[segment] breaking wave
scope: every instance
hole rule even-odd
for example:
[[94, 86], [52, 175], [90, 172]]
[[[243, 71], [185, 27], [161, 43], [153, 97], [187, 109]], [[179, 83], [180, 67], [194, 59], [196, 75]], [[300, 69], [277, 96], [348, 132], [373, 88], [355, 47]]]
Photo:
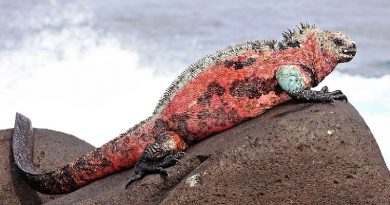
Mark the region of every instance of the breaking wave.
[[69, 9], [62, 13], [62, 18], [47, 18], [43, 16], [36, 17], [44, 19], [29, 19], [24, 24], [30, 31], [18, 43], [12, 42], [8, 44], [10, 48], [1, 51], [0, 60], [0, 128], [13, 127], [13, 119], [16, 111], [31, 117], [35, 127], [43, 127], [71, 133], [97, 146], [116, 136], [134, 124], [150, 115], [160, 96], [173, 79], [169, 76], [156, 75], [152, 67], [144, 67], [140, 65], [138, 52], [122, 48], [120, 42], [115, 38], [94, 29], [88, 23], [90, 15], [82, 15], [76, 10]]

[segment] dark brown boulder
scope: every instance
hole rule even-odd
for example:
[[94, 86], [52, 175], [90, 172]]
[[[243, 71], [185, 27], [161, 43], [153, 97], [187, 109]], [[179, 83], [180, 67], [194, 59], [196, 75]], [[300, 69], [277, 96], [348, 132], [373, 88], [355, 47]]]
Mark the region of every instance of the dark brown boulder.
[[[312, 103], [290, 103], [279, 106], [254, 119], [214, 136], [189, 148], [181, 163], [169, 169], [170, 176], [167, 180], [157, 175], [150, 175], [135, 183], [125, 190], [126, 179], [133, 171], [128, 170], [97, 181], [81, 189], [51, 201], [46, 204], [237, 204], [390, 204], [390, 173], [384, 162], [379, 149], [369, 129], [357, 111], [349, 104], [342, 102], [336, 102], [332, 104]], [[18, 185], [25, 187], [24, 183]]]
[[[368, 127], [357, 111], [349, 104], [339, 102], [333, 104], [290, 104], [281, 106], [254, 120], [219, 135], [225, 138], [222, 143], [229, 142], [228, 147], [217, 151], [221, 154], [214, 154], [203, 164], [190, 174], [165, 196], [161, 204], [310, 204], [390, 204], [390, 173], [384, 162], [378, 146]], [[211, 140], [200, 146], [207, 150], [207, 143], [215, 147]], [[188, 182], [191, 177], [195, 178], [197, 183], [192, 186]], [[223, 140], [215, 136], [214, 141]]]

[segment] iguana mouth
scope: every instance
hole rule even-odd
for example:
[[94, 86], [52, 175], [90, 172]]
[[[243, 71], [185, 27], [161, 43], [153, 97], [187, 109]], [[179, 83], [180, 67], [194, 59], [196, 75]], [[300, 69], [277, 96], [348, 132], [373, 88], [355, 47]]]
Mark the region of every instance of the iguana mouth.
[[340, 60], [339, 59], [339, 63], [347, 62], [351, 61], [356, 54], [356, 47], [354, 46], [351, 47], [353, 48], [345, 49], [342, 51], [342, 56]]
[[356, 50], [354, 49], [352, 50], [343, 50], [343, 54], [348, 55], [354, 57], [356, 53]]

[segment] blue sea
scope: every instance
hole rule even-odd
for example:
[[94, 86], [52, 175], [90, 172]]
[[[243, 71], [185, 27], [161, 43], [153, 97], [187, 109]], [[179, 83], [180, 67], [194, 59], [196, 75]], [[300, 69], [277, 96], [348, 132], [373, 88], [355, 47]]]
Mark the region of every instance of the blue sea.
[[35, 127], [48, 128], [73, 134], [96, 146], [103, 144], [151, 114], [158, 100], [173, 79], [190, 64], [211, 52], [239, 42], [260, 39], [281, 39], [281, 32], [302, 22], [313, 23], [322, 28], [334, 31], [342, 31], [356, 41], [359, 52], [351, 62], [340, 65], [320, 86], [328, 85], [331, 90], [341, 89], [367, 122], [379, 145], [388, 165], [390, 164], [390, 19], [390, 0], [384, 0], [329, 0], [317, 1], [305, 0], [265, 1], [203, 0], [192, 1], [174, 0], [134, 0], [130, 1], [114, 0], [109, 1], [97, 0], [28, 0], [18, 1], [0, 0], [0, 129], [12, 128], [16, 110], [31, 118]]

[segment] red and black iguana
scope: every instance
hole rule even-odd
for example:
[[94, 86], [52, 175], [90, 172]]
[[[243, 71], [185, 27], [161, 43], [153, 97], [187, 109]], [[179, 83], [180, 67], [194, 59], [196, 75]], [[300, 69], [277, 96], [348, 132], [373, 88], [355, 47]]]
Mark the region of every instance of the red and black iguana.
[[332, 72], [337, 64], [350, 61], [356, 53], [356, 45], [350, 38], [339, 32], [332, 32], [320, 29], [308, 24], [301, 24], [297, 30], [284, 32], [282, 41], [255, 41], [247, 42], [230, 47], [210, 55], [193, 64], [180, 75], [171, 85], [161, 99], [152, 116], [140, 123], [106, 144], [70, 163], [62, 168], [46, 173], [38, 173], [32, 162], [33, 144], [31, 123], [29, 119], [20, 114], [16, 114], [16, 121], [13, 136], [13, 149], [15, 162], [30, 185], [41, 192], [52, 194], [71, 192], [91, 182], [103, 177], [122, 170], [134, 167], [134, 175], [130, 177], [127, 185], [141, 178], [148, 173], [160, 173], [167, 174], [166, 168], [175, 164], [188, 146], [258, 115], [275, 106], [293, 98], [305, 101], [330, 102], [337, 100], [347, 100], [340, 90], [329, 92], [326, 86], [320, 91], [310, 90]]

